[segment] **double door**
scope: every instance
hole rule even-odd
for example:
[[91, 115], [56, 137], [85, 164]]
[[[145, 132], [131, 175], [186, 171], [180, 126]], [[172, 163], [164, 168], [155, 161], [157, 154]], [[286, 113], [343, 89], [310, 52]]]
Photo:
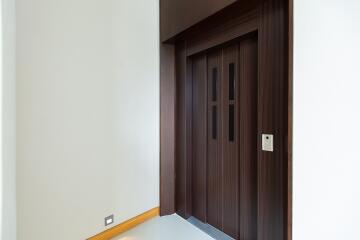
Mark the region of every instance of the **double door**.
[[258, 207], [257, 158], [257, 126], [258, 118], [257, 114], [258, 84], [258, 45], [257, 36], [250, 36], [234, 42], [190, 57], [192, 86], [192, 123], [191, 190], [191, 215], [203, 222], [209, 224], [236, 239], [252, 240], [257, 238], [257, 211]]

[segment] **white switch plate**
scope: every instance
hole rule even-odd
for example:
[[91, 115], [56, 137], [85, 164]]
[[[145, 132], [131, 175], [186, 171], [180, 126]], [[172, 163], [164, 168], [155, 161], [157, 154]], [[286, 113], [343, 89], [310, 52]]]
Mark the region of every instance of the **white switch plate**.
[[273, 141], [274, 143], [274, 136], [271, 134], [262, 134], [262, 150], [264, 151], [273, 152], [274, 150]]

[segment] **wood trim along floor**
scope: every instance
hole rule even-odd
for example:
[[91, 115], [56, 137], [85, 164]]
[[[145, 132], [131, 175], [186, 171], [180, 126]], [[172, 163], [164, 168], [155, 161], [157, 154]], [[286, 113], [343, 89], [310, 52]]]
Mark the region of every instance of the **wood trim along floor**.
[[89, 240], [109, 240], [114, 237], [131, 229], [137, 226], [154, 217], [159, 216], [159, 207], [156, 207], [146, 212], [128, 220], [122, 223], [103, 232], [95, 236], [88, 239]]

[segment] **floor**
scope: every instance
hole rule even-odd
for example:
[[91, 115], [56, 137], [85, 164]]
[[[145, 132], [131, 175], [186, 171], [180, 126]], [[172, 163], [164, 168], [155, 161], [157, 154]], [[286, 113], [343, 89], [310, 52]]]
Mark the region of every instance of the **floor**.
[[157, 217], [152, 219], [117, 237], [111, 240], [190, 240], [214, 240], [214, 239], [194, 226], [190, 223], [177, 215], [170, 215], [172, 216], [161, 217]]

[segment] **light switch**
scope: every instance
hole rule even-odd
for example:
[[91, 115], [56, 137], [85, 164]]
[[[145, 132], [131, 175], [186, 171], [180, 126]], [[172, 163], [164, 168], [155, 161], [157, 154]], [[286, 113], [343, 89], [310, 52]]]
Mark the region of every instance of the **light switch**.
[[264, 151], [273, 152], [274, 150], [273, 142], [274, 140], [274, 135], [270, 134], [262, 134], [262, 150]]

